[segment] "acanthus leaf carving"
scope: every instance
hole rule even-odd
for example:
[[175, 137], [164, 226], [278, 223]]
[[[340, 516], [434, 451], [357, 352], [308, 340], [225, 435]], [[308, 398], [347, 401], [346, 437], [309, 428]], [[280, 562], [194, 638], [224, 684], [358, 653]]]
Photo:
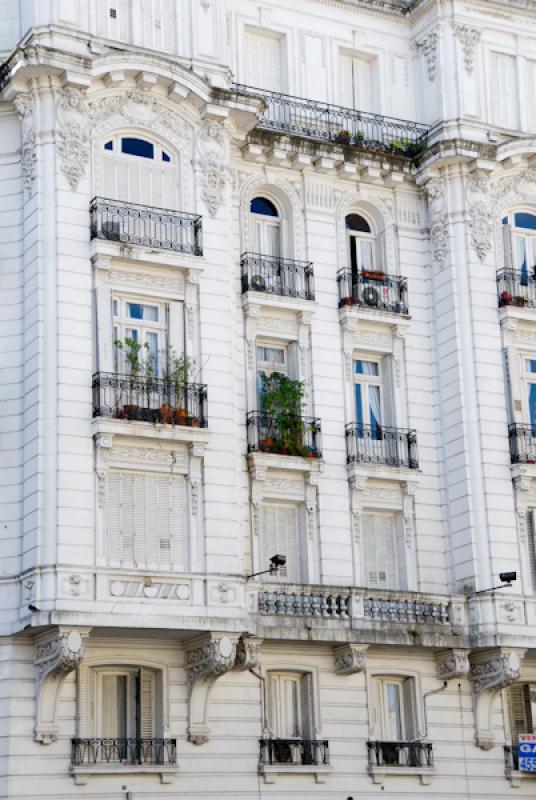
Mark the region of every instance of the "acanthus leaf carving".
[[467, 677], [470, 670], [469, 655], [469, 651], [465, 649], [454, 648], [448, 650], [442, 651], [436, 655], [436, 671], [438, 679], [446, 681], [456, 678]]
[[34, 110], [34, 97], [30, 94], [21, 94], [16, 95], [14, 103], [20, 117], [21, 139], [20, 151], [21, 167], [24, 189], [27, 197], [31, 197], [33, 190], [36, 175], [37, 155]]
[[429, 80], [432, 82], [435, 81], [437, 70], [437, 65], [439, 38], [439, 34], [436, 32], [431, 32], [420, 40], [415, 43], [418, 51], [423, 55], [427, 66]]
[[197, 144], [197, 157], [195, 161], [195, 165], [199, 173], [199, 183], [201, 190], [201, 196], [211, 216], [215, 216], [224, 201], [225, 190], [231, 179], [231, 172], [227, 165], [228, 155], [228, 144], [226, 135], [222, 124], [214, 120], [207, 120], [201, 128], [199, 132]]
[[472, 684], [475, 710], [475, 744], [484, 751], [492, 748], [495, 742], [495, 733], [493, 729], [493, 702], [498, 692], [519, 680], [525, 653], [525, 649], [515, 648], [497, 648], [490, 650], [477, 652], [471, 655], [470, 672], [469, 676]]
[[345, 676], [363, 672], [366, 667], [366, 658], [369, 645], [355, 644], [349, 644], [334, 648], [335, 672], [338, 675]]
[[242, 636], [237, 644], [236, 653], [235, 669], [238, 671], [244, 671], [259, 668], [261, 660], [261, 650], [263, 639], [258, 637], [250, 636]]
[[474, 70], [475, 52], [477, 46], [481, 38], [481, 31], [459, 23], [454, 23], [453, 28], [454, 36], [462, 43], [464, 58], [464, 63], [467, 74], [471, 76]]
[[77, 189], [81, 179], [85, 174], [89, 159], [90, 137], [90, 128], [89, 105], [86, 90], [71, 88], [59, 90], [59, 101], [57, 107], [58, 124], [57, 139], [57, 147], [60, 158], [61, 168], [74, 192]]

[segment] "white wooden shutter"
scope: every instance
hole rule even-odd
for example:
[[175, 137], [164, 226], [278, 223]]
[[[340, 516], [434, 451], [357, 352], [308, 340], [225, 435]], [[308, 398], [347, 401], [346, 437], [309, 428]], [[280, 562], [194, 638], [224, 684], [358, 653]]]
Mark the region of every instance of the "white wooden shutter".
[[393, 514], [365, 513], [363, 517], [363, 528], [364, 532], [363, 545], [364, 579], [366, 586], [380, 588], [398, 588], [395, 527]]
[[94, 670], [89, 668], [85, 665], [81, 664], [77, 671], [78, 702], [77, 707], [78, 725], [77, 732], [78, 738], [92, 738], [96, 736], [95, 718], [96, 690], [96, 674]]
[[328, 46], [322, 36], [304, 34], [304, 40], [302, 46], [302, 50], [304, 54], [304, 79], [305, 95], [308, 99], [324, 102], [327, 100], [327, 83], [326, 62], [324, 48]]
[[512, 229], [510, 225], [501, 225], [502, 230], [503, 244], [504, 258], [504, 262], [502, 266], [506, 268], [512, 268], [514, 263], [513, 257], [512, 240]]
[[347, 108], [354, 109], [356, 100], [354, 91], [353, 68], [353, 58], [347, 54], [340, 57], [339, 80], [339, 104]]
[[284, 739], [305, 737], [304, 728], [303, 711], [308, 705], [303, 706], [304, 693], [303, 682], [303, 675], [295, 673], [271, 673], [269, 682], [268, 724], [274, 735]]
[[177, 354], [182, 353], [184, 348], [184, 304], [181, 302], [170, 302], [167, 307], [168, 322], [167, 341], [170, 347], [173, 347]]
[[169, 52], [173, 49], [174, 35], [173, 37], [174, 25], [174, 21], [173, 4], [172, 0], [143, 0], [142, 4], [143, 16], [143, 46], [152, 49]]
[[104, 38], [108, 38], [120, 41], [127, 41], [129, 33], [128, 0], [97, 0], [97, 35]]
[[403, 683], [404, 725], [404, 735], [407, 741], [415, 740], [419, 738], [417, 719], [416, 696], [414, 679], [408, 678]]
[[153, 160], [109, 151], [103, 151], [100, 174], [101, 185], [97, 194], [106, 198], [148, 206], [170, 209], [177, 209], [177, 170], [174, 162], [159, 162], [158, 157], [159, 149], [155, 148], [157, 157]]
[[530, 696], [530, 690], [528, 685], [520, 684], [516, 684], [507, 690], [507, 703], [512, 741], [513, 744], [517, 744], [519, 734], [526, 733], [531, 733], [533, 730], [533, 723], [531, 711]]
[[527, 119], [527, 130], [532, 133], [536, 133], [536, 61], [532, 60], [527, 60], [526, 65], [526, 79], [527, 95], [526, 99]]
[[245, 35], [245, 71], [244, 82], [255, 87], [278, 92], [282, 91], [282, 55], [281, 40], [275, 37], [247, 31]]
[[536, 522], [534, 509], [532, 509], [527, 512], [527, 536], [528, 540], [529, 562], [532, 592], [536, 595]]
[[186, 545], [185, 496], [185, 481], [183, 476], [173, 476], [111, 471], [108, 477], [107, 505], [108, 553], [109, 563], [116, 564], [150, 565], [156, 567], [184, 567]]
[[278, 504], [263, 504], [262, 509], [263, 559], [263, 565], [268, 565], [271, 557], [276, 554], [286, 555], [286, 565], [280, 569], [280, 576], [291, 581], [298, 581], [300, 577], [300, 564], [298, 542], [298, 509], [294, 506]]
[[513, 129], [518, 128], [518, 116], [517, 109], [518, 87], [516, 76], [516, 60], [514, 56], [501, 53], [491, 53], [491, 79], [490, 83], [492, 96], [492, 114], [494, 124], [501, 127]]
[[372, 64], [370, 60], [362, 57], [342, 55], [340, 59], [340, 105], [353, 109], [367, 111], [372, 110], [373, 104], [372, 96], [373, 90]]
[[139, 675], [139, 735], [141, 739], [152, 739], [155, 735], [155, 673], [150, 670], [141, 668]]

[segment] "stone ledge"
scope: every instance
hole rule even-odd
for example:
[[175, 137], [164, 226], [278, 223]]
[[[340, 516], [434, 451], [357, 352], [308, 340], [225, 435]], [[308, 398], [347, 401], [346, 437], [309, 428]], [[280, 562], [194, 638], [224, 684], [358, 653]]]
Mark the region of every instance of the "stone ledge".
[[71, 766], [70, 773], [74, 780], [75, 785], [86, 785], [91, 777], [99, 777], [115, 775], [121, 775], [125, 777], [131, 777], [134, 775], [146, 775], [150, 774], [159, 775], [161, 784], [171, 784], [173, 777], [179, 773], [177, 764], [164, 765], [160, 764], [143, 764], [139, 765], [118, 763], [120, 764], [96, 764], [84, 766]]
[[393, 776], [414, 776], [419, 777], [421, 785], [429, 785], [433, 776], [436, 772], [435, 767], [415, 767], [385, 766], [381, 767], [377, 766], [369, 765], [368, 770], [374, 784], [383, 784], [386, 777]]
[[332, 770], [331, 766], [327, 765], [310, 765], [275, 764], [271, 765], [261, 765], [259, 768], [259, 774], [263, 776], [265, 784], [274, 784], [278, 775], [314, 775], [316, 783], [321, 784], [325, 783]]

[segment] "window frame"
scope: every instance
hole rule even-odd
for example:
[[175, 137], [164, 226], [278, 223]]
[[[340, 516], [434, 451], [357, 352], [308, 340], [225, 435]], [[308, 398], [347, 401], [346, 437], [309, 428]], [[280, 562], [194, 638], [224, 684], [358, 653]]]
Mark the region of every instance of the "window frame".
[[[137, 159], [141, 158], [145, 161], [161, 164], [168, 164], [170, 168], [176, 166], [176, 162], [170, 148], [165, 148], [158, 140], [144, 137], [138, 132], [135, 131], [129, 132], [124, 131], [103, 137], [101, 150], [107, 157], [123, 157], [133, 159]], [[123, 152], [122, 143], [124, 139], [129, 140], [138, 140], [150, 144], [153, 148], [153, 158], [136, 154]], [[107, 147], [108, 143], [112, 143], [112, 148]]]
[[[371, 407], [369, 393], [369, 387], [374, 387], [379, 389], [380, 407], [380, 414], [376, 424], [380, 431], [384, 424], [385, 414], [385, 392], [384, 365], [385, 357], [382, 355], [372, 355], [357, 353], [352, 354], [353, 395], [352, 415], [356, 425], [360, 425], [373, 427], [371, 416]], [[378, 375], [369, 375], [356, 372], [357, 362], [361, 362], [377, 364], [378, 370]], [[364, 414], [364, 419], [358, 420], [357, 386], [361, 387], [361, 403], [362, 411], [368, 409], [368, 414]]]
[[[369, 708], [369, 734], [373, 739], [383, 741], [396, 741], [405, 742], [422, 740], [422, 696], [419, 673], [413, 672], [403, 672], [395, 670], [367, 673], [367, 682], [370, 697], [373, 701]], [[403, 738], [399, 740], [393, 739], [387, 735], [388, 731], [386, 709], [385, 687], [390, 684], [398, 684], [401, 688], [401, 724]]]
[[[157, 378], [165, 368], [165, 358], [163, 357], [169, 344], [169, 333], [168, 304], [162, 299], [144, 297], [113, 291], [111, 296], [112, 310], [112, 358], [114, 373], [124, 375], [129, 375], [125, 358], [124, 347], [120, 348], [114, 343], [118, 340], [123, 341], [127, 338], [131, 338], [131, 332], [137, 330], [140, 337], [138, 340], [144, 349], [149, 336], [157, 335], [156, 362], [156, 369], [153, 364], [154, 374]], [[127, 308], [129, 304], [139, 306], [153, 307], [158, 309], [158, 321], [140, 320], [127, 316]], [[141, 350], [140, 355], [145, 358], [145, 350]], [[118, 306], [118, 313], [116, 314], [116, 302]]]
[[[374, 271], [379, 267], [376, 265], [377, 257], [376, 251], [378, 238], [374, 232], [374, 228], [370, 220], [360, 211], [351, 211], [346, 214], [344, 218], [344, 226], [346, 242], [346, 248], [349, 268], [354, 275], [362, 271]], [[347, 222], [348, 218], [355, 215], [360, 217], [365, 221], [369, 228], [369, 232], [353, 230], [347, 226]], [[365, 248], [370, 250], [369, 264], [365, 263], [362, 252]]]
[[[269, 731], [275, 739], [293, 739], [297, 741], [315, 739], [317, 728], [317, 704], [315, 700], [315, 682], [313, 672], [307, 670], [290, 668], [288, 669], [268, 669], [266, 673], [267, 697], [267, 704], [266, 723]], [[274, 689], [275, 681], [281, 682], [284, 678], [289, 681], [295, 681], [298, 686], [298, 690], [296, 696], [299, 722], [296, 728], [300, 728], [294, 736], [281, 736], [276, 729], [281, 720], [284, 698], [278, 689], [278, 698]], [[274, 700], [276, 700], [279, 708], [275, 709]]]
[[[248, 212], [251, 231], [251, 241], [255, 243], [254, 252], [259, 255], [281, 259], [283, 259], [286, 249], [284, 239], [284, 229], [283, 222], [284, 218], [279, 203], [267, 193], [261, 192], [255, 194], [249, 202], [249, 207]], [[267, 201], [272, 204], [277, 212], [277, 216], [270, 215], [252, 211], [251, 206], [255, 199], [262, 199]], [[271, 232], [277, 231], [278, 237], [277, 248], [278, 252], [269, 252], [273, 249], [270, 243]]]

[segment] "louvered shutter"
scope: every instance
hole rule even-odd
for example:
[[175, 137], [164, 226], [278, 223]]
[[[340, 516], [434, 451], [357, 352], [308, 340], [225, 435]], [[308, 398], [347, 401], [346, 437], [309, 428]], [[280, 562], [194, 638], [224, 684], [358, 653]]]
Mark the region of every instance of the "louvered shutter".
[[503, 266], [506, 268], [512, 268], [513, 266], [512, 232], [511, 225], [501, 225], [502, 230], [503, 244], [504, 258], [504, 262]]
[[139, 673], [139, 735], [141, 739], [152, 739], [155, 735], [155, 682], [156, 684], [154, 671], [142, 668]]
[[168, 319], [168, 333], [167, 331], [169, 345], [173, 347], [177, 354], [182, 353], [184, 346], [184, 306], [182, 302], [170, 302], [167, 307]]
[[356, 100], [354, 90], [353, 67], [353, 57], [343, 54], [340, 58], [339, 81], [339, 104], [347, 108], [354, 109]]
[[403, 686], [404, 720], [404, 736], [408, 741], [412, 741], [418, 739], [419, 735], [417, 727], [417, 717], [416, 702], [415, 683], [413, 679], [409, 678], [404, 681]]
[[276, 554], [282, 554], [286, 556], [286, 565], [280, 569], [280, 577], [293, 581], [298, 581], [300, 574], [298, 539], [298, 509], [294, 506], [275, 504], [264, 504], [262, 509], [263, 529], [263, 564], [268, 564], [271, 557]]
[[143, 46], [152, 49], [168, 52], [172, 50], [173, 44], [173, 34], [174, 24], [173, 5], [171, 0], [143, 0], [142, 6], [143, 12]]
[[526, 65], [526, 78], [527, 96], [526, 100], [527, 116], [527, 130], [531, 133], [536, 133], [536, 61], [531, 60], [527, 60]]
[[279, 39], [273, 37], [251, 32], [246, 32], [245, 41], [245, 83], [255, 87], [278, 92], [282, 91], [281, 48], [281, 43]]
[[507, 702], [511, 735], [513, 744], [517, 744], [519, 734], [533, 732], [533, 725], [530, 698], [530, 686], [522, 684], [516, 684], [507, 690]]
[[128, 5], [128, 0], [97, 0], [97, 35], [104, 38], [108, 38], [120, 41], [127, 41], [129, 30]]
[[173, 210], [177, 208], [177, 174], [175, 162], [158, 162], [159, 149], [155, 147], [157, 156], [154, 160], [118, 153], [103, 151], [102, 156], [99, 195], [110, 199]]
[[516, 60], [514, 56], [500, 53], [491, 53], [491, 81], [493, 122], [498, 126], [511, 129], [518, 127], [517, 101]]
[[309, 99], [324, 102], [327, 100], [327, 78], [324, 54], [325, 41], [318, 36], [304, 34], [303, 50], [305, 57], [305, 65], [304, 84], [306, 88], [305, 96]]
[[77, 732], [79, 738], [91, 738], [96, 736], [95, 715], [96, 717], [96, 674], [94, 670], [82, 664], [78, 669], [77, 674], [78, 698], [77, 708], [78, 724], [78, 728]]
[[363, 526], [364, 536], [363, 543], [364, 579], [366, 586], [380, 588], [389, 588], [393, 589], [398, 587], [396, 548], [396, 542], [393, 516], [388, 514], [378, 514], [364, 513], [363, 518]]
[[148, 565], [155, 568], [175, 566], [184, 567], [186, 547], [185, 480], [183, 476], [148, 475], [122, 472], [111, 472], [108, 478], [107, 507], [108, 545], [109, 562], [121, 564]]
[[528, 543], [529, 563], [532, 593], [536, 594], [536, 526], [535, 511], [532, 509], [527, 512], [527, 533]]
[[368, 59], [343, 55], [340, 61], [340, 104], [346, 107], [358, 110], [368, 111], [372, 110], [372, 64]]

